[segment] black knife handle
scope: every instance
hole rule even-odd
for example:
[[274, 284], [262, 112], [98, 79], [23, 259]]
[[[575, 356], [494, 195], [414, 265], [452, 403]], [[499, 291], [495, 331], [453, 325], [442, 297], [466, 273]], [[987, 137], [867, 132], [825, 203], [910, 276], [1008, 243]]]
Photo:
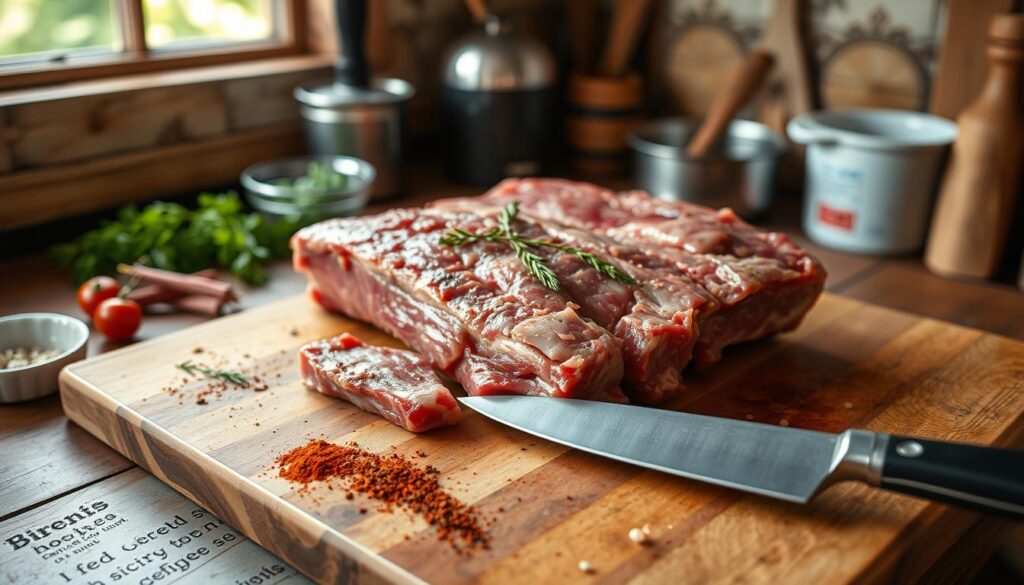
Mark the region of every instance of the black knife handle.
[[1024, 451], [927, 440], [894, 435], [890, 437], [882, 469], [880, 486], [887, 489], [1004, 516], [1024, 519]]
[[335, 0], [334, 5], [339, 37], [339, 56], [335, 65], [337, 81], [347, 85], [363, 88], [369, 86], [369, 72], [365, 54], [364, 40], [367, 19], [366, 0]]

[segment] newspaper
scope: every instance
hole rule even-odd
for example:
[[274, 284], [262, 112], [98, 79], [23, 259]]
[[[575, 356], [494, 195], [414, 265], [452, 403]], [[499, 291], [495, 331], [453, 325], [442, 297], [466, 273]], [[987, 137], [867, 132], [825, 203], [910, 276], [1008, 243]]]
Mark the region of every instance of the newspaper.
[[210, 584], [254, 585], [301, 584], [310, 582], [288, 565], [226, 524], [141, 469], [136, 468], [0, 523], [0, 581], [15, 584], [129, 585]]

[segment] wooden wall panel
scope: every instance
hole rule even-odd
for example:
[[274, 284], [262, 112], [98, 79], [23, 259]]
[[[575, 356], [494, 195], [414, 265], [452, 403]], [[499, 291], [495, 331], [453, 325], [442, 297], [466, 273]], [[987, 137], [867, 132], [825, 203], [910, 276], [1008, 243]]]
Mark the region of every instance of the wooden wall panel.
[[9, 126], [8, 118], [9, 112], [3, 108], [0, 108], [0, 174], [10, 171], [13, 167], [10, 145], [16, 135], [16, 131]]
[[294, 88], [321, 78], [328, 78], [330, 74], [329, 68], [312, 72], [300, 72], [284, 75], [233, 80], [225, 83], [224, 92], [228, 105], [228, 125], [231, 130], [250, 129], [271, 124], [299, 120], [299, 106], [293, 95]]
[[153, 149], [98, 160], [0, 176], [0, 230], [22, 227], [73, 215], [112, 207], [134, 201], [151, 199], [234, 182], [244, 167], [261, 160], [298, 154], [305, 150], [299, 123], [288, 123], [198, 142]]
[[243, 64], [198, 69], [187, 73], [178, 71], [72, 84], [67, 86], [10, 92], [0, 97], [0, 174], [92, 161], [139, 152], [156, 147], [175, 146], [296, 120], [300, 117], [292, 93], [294, 86], [330, 76], [330, 59], [317, 56], [274, 60], [257, 65]]
[[13, 144], [14, 165], [25, 168], [77, 161], [133, 150], [223, 135], [227, 129], [227, 105], [218, 84], [161, 88], [69, 100], [47, 101], [11, 107], [11, 124], [19, 133]]

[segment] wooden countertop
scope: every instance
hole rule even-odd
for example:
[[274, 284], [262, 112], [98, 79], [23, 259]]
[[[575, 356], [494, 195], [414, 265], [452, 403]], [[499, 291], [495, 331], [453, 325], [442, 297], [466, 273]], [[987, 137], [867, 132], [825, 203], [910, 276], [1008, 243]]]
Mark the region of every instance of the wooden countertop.
[[[917, 258], [889, 259], [850, 255], [824, 249], [807, 241], [797, 229], [797, 205], [792, 202], [761, 225], [787, 232], [823, 261], [830, 274], [827, 289], [834, 293], [921, 315], [946, 320], [1024, 340], [1024, 294], [1008, 286], [989, 283], [971, 283], [946, 280], [927, 273]], [[19, 515], [44, 503], [71, 497], [76, 491], [135, 468], [133, 464], [67, 420], [56, 395], [24, 404], [0, 405], [0, 522]], [[0, 283], [0, 315], [32, 311], [54, 311], [79, 316], [73, 292], [65, 276], [41, 253], [0, 261], [0, 273], [7, 275]], [[945, 578], [973, 574], [985, 557], [1004, 524], [981, 516], [973, 524], [946, 540], [947, 550], [935, 550], [929, 575]], [[241, 287], [246, 292], [241, 307], [248, 308], [303, 291], [305, 279], [293, 272], [287, 261], [273, 265], [269, 285], [256, 289]], [[419, 170], [410, 196], [387, 204], [373, 206], [369, 212], [390, 206], [415, 205], [437, 197], [473, 194], [478, 190], [448, 186], [433, 171]], [[138, 338], [151, 338], [198, 323], [204, 319], [187, 315], [147, 316]], [[94, 333], [88, 345], [91, 356], [116, 347]]]

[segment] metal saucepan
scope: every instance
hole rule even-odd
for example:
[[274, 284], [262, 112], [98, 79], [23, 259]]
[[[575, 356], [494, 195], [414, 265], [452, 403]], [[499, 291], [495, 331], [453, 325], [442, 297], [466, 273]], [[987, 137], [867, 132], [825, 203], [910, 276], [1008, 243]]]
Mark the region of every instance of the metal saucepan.
[[300, 102], [309, 150], [316, 155], [347, 155], [368, 161], [376, 168], [377, 176], [372, 188], [371, 198], [378, 198], [397, 194], [402, 188], [403, 143], [405, 106], [414, 94], [414, 87], [404, 80], [391, 78], [370, 78], [363, 45], [366, 16], [365, 0], [335, 0], [335, 8], [339, 25], [341, 53], [336, 64], [334, 80], [296, 88], [295, 97]]
[[692, 202], [713, 207], [730, 207], [746, 218], [756, 217], [767, 210], [771, 202], [775, 172], [778, 161], [788, 148], [783, 136], [763, 124], [746, 120], [734, 120], [729, 123], [722, 137], [705, 156], [693, 158], [686, 155], [685, 148], [700, 121], [689, 119], [659, 119], [646, 122], [635, 128], [628, 138], [633, 153], [635, 180], [638, 187], [659, 198]]

